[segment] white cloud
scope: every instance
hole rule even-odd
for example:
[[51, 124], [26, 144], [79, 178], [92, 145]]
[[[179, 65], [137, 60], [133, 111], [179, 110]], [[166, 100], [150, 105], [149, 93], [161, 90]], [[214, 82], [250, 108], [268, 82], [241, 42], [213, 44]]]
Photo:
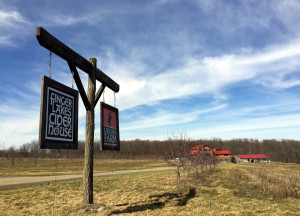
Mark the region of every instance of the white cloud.
[[[202, 109], [185, 112], [171, 112], [168, 110], [162, 110], [152, 115], [146, 116], [134, 121], [129, 122], [122, 126], [122, 131], [133, 130], [145, 128], [145, 124], [147, 128], [157, 127], [161, 127], [165, 126], [170, 125], [182, 124], [194, 121], [199, 117], [199, 115], [219, 110], [223, 109], [228, 105], [224, 104], [221, 104], [221, 105], [201, 110]], [[140, 115], [136, 115], [136, 117], [138, 116]]]
[[[69, 9], [62, 9], [58, 10], [54, 7], [50, 9], [48, 8], [43, 9], [38, 12], [41, 18], [44, 25], [51, 26], [69, 26], [83, 24], [89, 25], [94, 27], [98, 27], [98, 25], [105, 21], [109, 23], [117, 17], [119, 18], [121, 17], [140, 12], [140, 8], [135, 7], [130, 4], [121, 4], [119, 3], [113, 6], [115, 7], [108, 6], [104, 3], [97, 4], [85, 4], [80, 8], [76, 7], [71, 10]], [[65, 5], [61, 6], [65, 8]], [[70, 7], [69, 3], [67, 6]]]
[[274, 5], [273, 6], [275, 13], [276, 17], [282, 22], [284, 27], [290, 34], [293, 33], [299, 36], [300, 34], [299, 28], [300, 26], [299, 22], [296, 20], [299, 20], [300, 16], [299, 12], [300, 8], [300, 2], [296, 0], [291, 0], [287, 1], [274, 1]]
[[46, 25], [51, 26], [68, 26], [82, 24], [90, 24], [92, 25], [100, 21], [102, 19], [101, 18], [98, 13], [97, 15], [95, 12], [90, 13], [86, 13], [83, 15], [78, 15], [80, 14], [75, 15], [67, 13], [59, 13], [55, 12], [57, 13], [48, 14], [48, 16], [44, 18], [45, 20]]
[[10, 102], [0, 105], [0, 122], [1, 120], [0, 129], [0, 138], [1, 136], [0, 143], [4, 143], [8, 146], [13, 146], [11, 145], [17, 146], [24, 143], [34, 139], [38, 139], [39, 121], [39, 107], [25, 106], [20, 106], [20, 103], [17, 101], [10, 101]]
[[26, 30], [26, 26], [27, 28], [29, 24], [29, 21], [17, 11], [13, 10], [7, 10], [5, 11], [0, 9], [0, 30], [1, 28], [0, 37], [0, 46], [11, 46], [15, 45], [14, 42], [15, 39], [20, 39], [20, 35], [19, 32], [22, 32], [23, 37], [27, 34], [28, 30]]
[[0, 11], [0, 27], [13, 27], [17, 24], [19, 24], [26, 23], [26, 19], [18, 12], [16, 11]]
[[2, 44], [9, 45], [9, 46], [13, 45], [13, 42], [10, 36], [6, 36], [0, 35], [0, 46]]
[[189, 137], [196, 139], [204, 138], [209, 139], [213, 137], [221, 137], [222, 139], [243, 138], [251, 138], [266, 139], [270, 138], [283, 139], [300, 139], [298, 131], [300, 127], [299, 115], [300, 107], [299, 101], [286, 98], [285, 100], [277, 99], [280, 101], [271, 104], [259, 106], [254, 103], [252, 106], [244, 107], [238, 107], [229, 104], [226, 106], [222, 105], [214, 107], [211, 109], [203, 110], [204, 112], [199, 115], [195, 109], [189, 112], [179, 113], [169, 112], [165, 115], [159, 115], [159, 112], [152, 116], [129, 123], [123, 123], [121, 129], [122, 139], [135, 139], [138, 134], [148, 139], [164, 139], [169, 138], [165, 135], [175, 133], [187, 131]]
[[[282, 131], [286, 128], [294, 131], [294, 129], [300, 127], [300, 121], [299, 123], [300, 115], [298, 114], [293, 115], [283, 115], [277, 116], [265, 117], [246, 119], [245, 118], [233, 121], [222, 123], [217, 124], [219, 125], [207, 125], [200, 127], [192, 129], [190, 127], [189, 133], [193, 136], [199, 138], [203, 137], [207, 138], [214, 137], [218, 136], [230, 139], [233, 138], [242, 138], [241, 134], [252, 134], [251, 136], [254, 138], [258, 138], [258, 135], [265, 138], [269, 136], [271, 139], [273, 134], [278, 138], [285, 139], [285, 133], [277, 134], [277, 136], [274, 131]], [[293, 135], [294, 139], [299, 138], [299, 135], [295, 134]], [[264, 131], [267, 131], [267, 133], [271, 133], [271, 136], [266, 134], [263, 136]], [[261, 131], [261, 133], [257, 132]]]
[[220, 97], [225, 100], [223, 88], [241, 81], [247, 81], [254, 84], [257, 83], [274, 88], [289, 88], [300, 84], [300, 79], [295, 77], [292, 79], [285, 79], [284, 76], [292, 74], [300, 68], [300, 63], [298, 60], [300, 56], [300, 41], [294, 41], [288, 44], [270, 46], [262, 50], [248, 50], [246, 54], [229, 54], [218, 57], [207, 57], [200, 59], [196, 59], [192, 57], [186, 57], [185, 63], [177, 68], [173, 68], [161, 73], [157, 74], [149, 72], [149, 68], [145, 65], [136, 64], [134, 58], [125, 63], [116, 60], [117, 58], [108, 58], [109, 64], [106, 71], [118, 71], [115, 74], [116, 80], [120, 85], [120, 94], [123, 99], [129, 102], [127, 104], [121, 103], [121, 108], [130, 108], [138, 105], [155, 103], [161, 100], [172, 99], [197, 95], [209, 94], [215, 97]]

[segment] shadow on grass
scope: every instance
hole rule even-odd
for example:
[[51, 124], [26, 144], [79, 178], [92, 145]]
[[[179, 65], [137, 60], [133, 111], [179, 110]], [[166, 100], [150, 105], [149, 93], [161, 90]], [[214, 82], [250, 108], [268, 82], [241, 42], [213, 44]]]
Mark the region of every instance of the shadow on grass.
[[189, 193], [181, 198], [181, 199], [178, 200], [178, 202], [177, 206], [185, 206], [189, 200], [195, 197], [196, 193], [196, 189], [195, 188], [191, 188], [193, 189], [190, 189]]
[[154, 200], [158, 201], [162, 198], [166, 198], [168, 200], [165, 202], [168, 202], [176, 198], [179, 198], [182, 193], [164, 193], [166, 194], [157, 195], [153, 195], [149, 197], [150, 199], [157, 198]]
[[[145, 204], [137, 205], [133, 206], [130, 206], [123, 210], [117, 210], [110, 213], [109, 215], [117, 214], [130, 213], [145, 211], [149, 209], [150, 210], [160, 209], [164, 207], [165, 205], [165, 203], [163, 202], [153, 202], [155, 203]], [[119, 204], [118, 206], [120, 206]]]
[[[153, 199], [154, 199], [152, 203], [147, 204], [139, 203], [134, 203], [138, 205], [130, 206], [129, 205], [126, 209], [122, 210], [118, 210], [112, 211], [109, 215], [117, 214], [130, 213], [140, 212], [148, 210], [162, 209], [166, 204], [167, 203], [175, 199], [177, 203], [176, 206], [185, 206], [190, 199], [194, 198], [196, 194], [196, 190], [195, 188], [191, 188], [188, 194], [184, 195], [181, 193], [168, 193], [157, 195], [153, 195], [148, 198]], [[129, 204], [127, 203], [123, 204], [118, 204], [114, 206], [125, 206]]]

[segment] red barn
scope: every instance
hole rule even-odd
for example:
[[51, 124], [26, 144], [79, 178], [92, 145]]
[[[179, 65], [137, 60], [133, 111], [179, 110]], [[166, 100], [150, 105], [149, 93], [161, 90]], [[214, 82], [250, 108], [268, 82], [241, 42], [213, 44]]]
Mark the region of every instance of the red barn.
[[190, 153], [187, 154], [191, 156], [194, 155], [201, 154], [205, 153], [211, 155], [211, 156], [213, 155], [212, 150], [213, 149], [209, 146], [205, 145], [199, 145], [201, 146], [196, 146], [192, 148]]
[[206, 154], [211, 156], [214, 157], [221, 162], [222, 161], [226, 162], [231, 160], [231, 152], [227, 150], [223, 150], [220, 148], [213, 148], [209, 146], [205, 145], [199, 145], [201, 146], [196, 146], [192, 148], [190, 153], [186, 154], [189, 156], [193, 156], [199, 154]]
[[232, 158], [232, 162], [237, 163], [255, 163], [266, 162], [268, 161], [268, 157], [264, 154], [249, 154], [245, 155], [236, 155]]
[[226, 162], [231, 160], [231, 152], [227, 150], [223, 150], [220, 148], [215, 148], [214, 147], [213, 152], [216, 157], [220, 162], [222, 161], [226, 161]]

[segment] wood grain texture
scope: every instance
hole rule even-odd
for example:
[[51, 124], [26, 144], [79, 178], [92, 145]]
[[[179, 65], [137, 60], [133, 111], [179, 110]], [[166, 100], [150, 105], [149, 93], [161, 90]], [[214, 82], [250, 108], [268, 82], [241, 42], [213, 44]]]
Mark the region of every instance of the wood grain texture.
[[[94, 109], [95, 93], [96, 85], [95, 74], [95, 70], [91, 70], [93, 71], [89, 74], [88, 83], [88, 97], [87, 95], [90, 105], [90, 110], [87, 110], [86, 115], [86, 121], [85, 144], [85, 156], [84, 160], [83, 181], [83, 203], [86, 204], [92, 204], [93, 202], [93, 165], [94, 143], [94, 130], [95, 126]], [[92, 58], [91, 57], [90, 61], [93, 65], [95, 69], [96, 67], [96, 59]]]

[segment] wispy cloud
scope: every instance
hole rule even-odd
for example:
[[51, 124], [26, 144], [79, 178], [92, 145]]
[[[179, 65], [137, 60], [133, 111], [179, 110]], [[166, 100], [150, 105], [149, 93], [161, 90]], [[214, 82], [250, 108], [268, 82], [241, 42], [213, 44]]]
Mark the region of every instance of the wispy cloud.
[[[253, 50], [236, 54], [228, 54], [216, 57], [207, 57], [200, 59], [196, 59], [191, 56], [187, 57], [184, 64], [176, 68], [173, 68], [158, 74], [148, 73], [152, 69], [148, 66], [140, 63], [136, 64], [134, 60], [128, 61], [133, 64], [123, 63], [111, 57], [106, 71], [118, 71], [117, 77], [122, 89], [120, 93], [122, 97], [130, 101], [131, 107], [162, 100], [208, 94], [218, 98], [225, 99], [226, 92], [223, 91], [224, 87], [246, 80], [250, 83], [263, 85], [272, 88], [276, 88], [280, 89], [289, 88], [300, 84], [300, 78], [296, 76], [292, 76], [300, 67], [300, 63], [298, 60], [300, 56], [300, 41], [292, 41], [291, 43], [278, 45], [272, 45], [261, 50]], [[286, 79], [286, 75], [291, 75], [290, 79]], [[124, 105], [123, 103], [122, 107], [131, 108]]]
[[[242, 119], [229, 122], [220, 123], [217, 125], [210, 125], [206, 124], [206, 127], [194, 128], [189, 130], [192, 135], [197, 135], [197, 137], [203, 137], [207, 138], [220, 136], [224, 138], [224, 134], [228, 139], [234, 138], [238, 138], [236, 134], [247, 133], [252, 133], [254, 136], [260, 129], [263, 133], [264, 130], [269, 131], [268, 133], [274, 129], [282, 129], [286, 128], [291, 129], [299, 128], [300, 126], [298, 119], [300, 118], [299, 113], [294, 115], [283, 115], [279, 116], [265, 117], [246, 119]], [[285, 133], [275, 135], [277, 139], [278, 138], [282, 138], [281, 139], [285, 138]], [[273, 135], [277, 134], [276, 133], [273, 130]], [[256, 138], [260, 138], [257, 135]]]
[[[158, 112], [148, 116], [132, 121], [129, 123], [125, 123], [122, 128], [122, 131], [131, 130], [141, 129], [146, 127], [148, 128], [157, 127], [161, 127], [169, 125], [182, 124], [194, 121], [199, 117], [199, 115], [215, 111], [220, 110], [226, 107], [228, 105], [224, 104], [220, 104], [222, 105], [201, 110], [201, 109], [194, 110], [189, 112], [170, 112], [167, 110], [161, 110]], [[138, 118], [138, 115], [135, 115], [136, 118]]]
[[17, 100], [11, 100], [5, 103], [0, 105], [0, 122], [1, 120], [0, 128], [0, 132], [1, 142], [11, 145], [16, 145], [21, 144], [27, 141], [35, 139], [35, 140], [39, 137], [37, 132], [39, 128], [39, 106], [31, 106], [29, 101], [27, 98], [28, 104], [21, 103]]
[[3, 27], [13, 27], [17, 24], [18, 25], [23, 23], [23, 24], [27, 22], [26, 20], [19, 12], [15, 11], [2, 11], [1, 9], [0, 14], [0, 26]]
[[0, 8], [0, 30], [1, 28], [0, 37], [0, 46], [10, 46], [15, 45], [14, 40], [20, 36], [17, 32], [22, 32], [23, 36], [26, 32], [25, 29], [27, 25], [28, 27], [29, 22], [24, 16], [17, 11], [15, 10], [1, 10]]

